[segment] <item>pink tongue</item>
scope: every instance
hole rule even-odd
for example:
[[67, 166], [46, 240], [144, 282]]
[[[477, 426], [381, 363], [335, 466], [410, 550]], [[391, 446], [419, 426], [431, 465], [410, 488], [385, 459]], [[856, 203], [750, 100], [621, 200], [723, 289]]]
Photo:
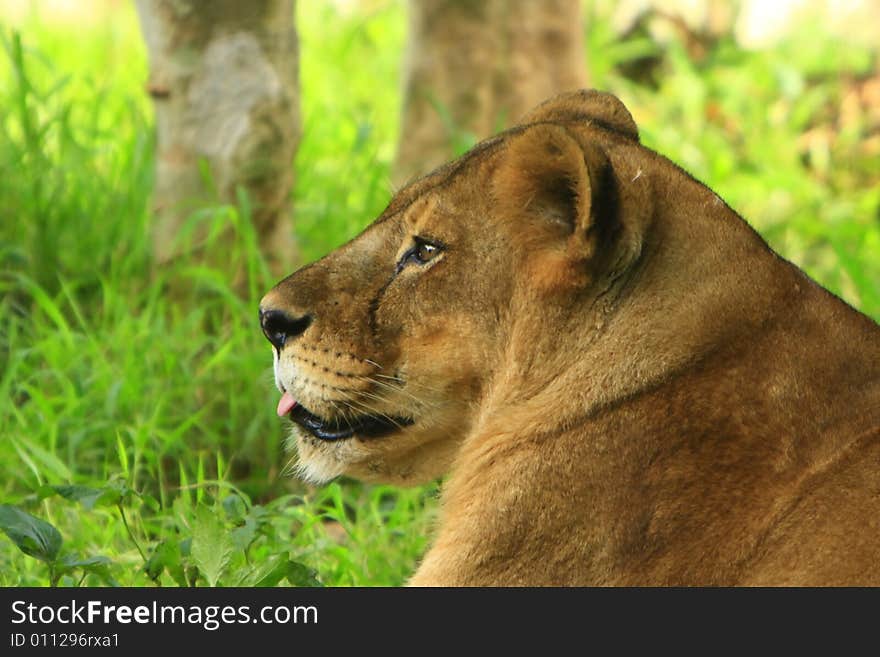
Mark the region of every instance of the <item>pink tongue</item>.
[[297, 403], [289, 392], [284, 392], [278, 403], [276, 412], [279, 417], [282, 417], [286, 415], [295, 407]]

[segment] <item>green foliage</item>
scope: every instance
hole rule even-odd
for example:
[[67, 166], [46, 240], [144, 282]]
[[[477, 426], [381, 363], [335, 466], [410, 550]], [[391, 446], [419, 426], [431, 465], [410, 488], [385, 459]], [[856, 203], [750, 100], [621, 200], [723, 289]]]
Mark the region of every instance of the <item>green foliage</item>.
[[48, 563], [53, 563], [56, 559], [62, 543], [61, 535], [54, 526], [14, 507], [3, 505], [0, 509], [0, 527], [19, 549], [27, 555]]
[[[285, 475], [284, 428], [273, 413], [276, 398], [267, 347], [255, 320], [257, 300], [273, 283], [256, 248], [247, 198], [197, 208], [181, 240], [198, 225], [232, 226], [236, 236], [227, 261], [249, 273], [244, 295], [234, 292], [225, 270], [185, 263], [154, 273], [147, 238], [153, 159], [151, 107], [143, 91], [147, 65], [131, 3], [116, 5], [111, 17], [75, 26], [45, 22], [35, 13], [16, 31], [0, 23], [0, 261], [0, 502], [0, 585], [396, 585], [405, 581], [425, 547], [436, 508], [436, 485], [406, 490], [341, 481], [314, 491]], [[830, 139], [807, 140], [845, 95], [847, 79], [867, 72], [869, 57], [814, 30], [799, 32], [774, 52], [748, 53], [723, 40], [697, 63], [677, 44], [662, 46], [643, 36], [620, 40], [598, 8], [589, 18], [587, 49], [594, 85], [619, 94], [636, 115], [645, 143], [682, 164], [712, 187], [765, 235], [776, 249], [851, 303], [880, 318], [880, 198], [875, 157], [863, 149], [860, 126], [838, 128]], [[391, 194], [389, 174], [398, 123], [400, 65], [405, 25], [402, 2], [342, 10], [333, 3], [300, 3], [300, 16], [303, 137], [296, 162], [296, 226], [304, 256], [312, 260], [350, 237], [379, 213]], [[644, 56], [658, 60], [657, 88], [634, 84], [619, 72]], [[198, 304], [168, 299], [167, 282], [187, 281]], [[473, 138], [459, 130], [461, 149]]]
[[[262, 505], [253, 504], [241, 491], [221, 482], [206, 482], [188, 490], [199, 494], [176, 496], [169, 509], [163, 509], [153, 498], [133, 492], [117, 481], [105, 487], [69, 486], [46, 486], [22, 501], [26, 504], [45, 503], [54, 496], [66, 503], [50, 507], [86, 549], [91, 550], [100, 537], [94, 535], [103, 526], [110, 526], [108, 548], [113, 556], [80, 557], [78, 553], [62, 551], [62, 536], [54, 525], [14, 506], [0, 505], [0, 528], [23, 553], [45, 564], [44, 569], [29, 561], [18, 563], [17, 573], [7, 572], [4, 584], [106, 584], [184, 586], [320, 586], [324, 583], [354, 585], [375, 583], [400, 584], [405, 580], [425, 546], [426, 531], [431, 515], [426, 506], [437, 494], [434, 487], [402, 492], [389, 488], [333, 484], [313, 494], [280, 496]], [[117, 513], [100, 513], [102, 505], [113, 508]], [[128, 515], [138, 520], [133, 527], [127, 520]], [[82, 505], [79, 511], [70, 507], [71, 503]]]
[[205, 506], [198, 506], [195, 511], [195, 518], [193, 524], [190, 552], [193, 563], [200, 571], [210, 586], [216, 586], [229, 565], [233, 548], [231, 540], [227, 534], [223, 521]]
[[63, 540], [58, 530], [51, 524], [11, 506], [0, 505], [0, 528], [23, 553], [45, 563], [48, 568], [48, 581], [51, 586], [56, 586], [62, 577], [69, 576], [77, 571], [81, 571], [83, 579], [87, 574], [94, 574], [103, 583], [116, 584], [106, 567], [111, 563], [108, 558], [101, 556], [83, 558], [71, 553], [61, 553]]

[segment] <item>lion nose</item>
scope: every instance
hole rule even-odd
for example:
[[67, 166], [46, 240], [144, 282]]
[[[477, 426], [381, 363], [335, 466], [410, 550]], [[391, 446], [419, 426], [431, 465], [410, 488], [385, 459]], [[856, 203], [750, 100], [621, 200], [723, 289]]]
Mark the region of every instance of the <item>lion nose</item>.
[[260, 308], [260, 321], [262, 329], [267, 338], [274, 347], [279, 350], [284, 346], [287, 340], [302, 334], [312, 322], [312, 315], [305, 315], [298, 317], [293, 317], [281, 310], [270, 309], [266, 310]]

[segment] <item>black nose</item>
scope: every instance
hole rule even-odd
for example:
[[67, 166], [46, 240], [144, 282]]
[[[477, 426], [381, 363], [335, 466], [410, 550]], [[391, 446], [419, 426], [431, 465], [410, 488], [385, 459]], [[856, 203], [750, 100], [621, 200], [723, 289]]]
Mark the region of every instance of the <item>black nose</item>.
[[288, 339], [293, 338], [303, 333], [308, 328], [312, 321], [312, 316], [306, 315], [295, 318], [280, 310], [265, 310], [260, 309], [260, 320], [262, 329], [267, 338], [274, 347], [279, 350], [283, 347]]

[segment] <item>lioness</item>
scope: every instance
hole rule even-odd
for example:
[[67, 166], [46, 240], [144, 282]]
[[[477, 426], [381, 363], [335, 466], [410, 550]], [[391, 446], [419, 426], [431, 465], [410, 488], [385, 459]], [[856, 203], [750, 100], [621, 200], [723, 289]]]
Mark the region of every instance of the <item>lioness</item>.
[[717, 195], [665, 158], [640, 145], [633, 118], [617, 98], [592, 90], [560, 96], [537, 107], [516, 127], [479, 144], [463, 157], [404, 187], [362, 235], [277, 284], [260, 302], [261, 327], [274, 347], [275, 380], [282, 394], [277, 411], [293, 420], [302, 476], [316, 483], [344, 474], [370, 481], [416, 484], [447, 473], [437, 534], [411, 585], [880, 585], [880, 326], [822, 288], [777, 254]]

